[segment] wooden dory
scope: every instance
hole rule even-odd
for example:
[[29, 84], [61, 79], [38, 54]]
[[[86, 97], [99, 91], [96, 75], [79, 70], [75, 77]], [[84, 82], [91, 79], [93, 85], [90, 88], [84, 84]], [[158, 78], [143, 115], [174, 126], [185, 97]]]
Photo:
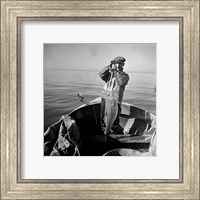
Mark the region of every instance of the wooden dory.
[[[127, 103], [122, 103], [122, 111], [120, 115], [120, 121], [119, 123], [121, 127], [123, 132], [119, 134], [114, 133], [112, 134], [104, 135], [101, 129], [100, 117], [101, 107], [101, 98], [98, 98], [90, 102], [79, 107], [67, 115], [71, 116], [75, 120], [80, 132], [80, 140], [78, 144], [79, 151], [81, 156], [101, 156], [107, 154], [105, 153], [117, 149], [129, 149], [138, 150], [145, 153], [149, 151], [150, 144], [156, 132], [156, 116], [142, 109]], [[60, 121], [50, 127], [55, 131], [59, 131]]]

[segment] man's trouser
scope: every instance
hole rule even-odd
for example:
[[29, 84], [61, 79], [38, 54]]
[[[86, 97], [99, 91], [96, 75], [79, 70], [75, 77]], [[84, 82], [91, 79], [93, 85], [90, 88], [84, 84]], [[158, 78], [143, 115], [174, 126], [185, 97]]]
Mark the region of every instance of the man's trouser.
[[[100, 115], [101, 125], [102, 129], [105, 129], [105, 120], [104, 122], [105, 118], [105, 111], [106, 113], [105, 106], [105, 98], [102, 98], [101, 103], [101, 110]], [[116, 118], [113, 124], [113, 126], [118, 126], [119, 124], [119, 116], [121, 113], [121, 103], [117, 103], [118, 105], [118, 113]]]

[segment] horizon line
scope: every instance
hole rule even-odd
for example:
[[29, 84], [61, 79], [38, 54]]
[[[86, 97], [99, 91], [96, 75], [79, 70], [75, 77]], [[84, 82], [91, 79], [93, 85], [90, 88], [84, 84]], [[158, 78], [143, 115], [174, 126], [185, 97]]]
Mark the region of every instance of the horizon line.
[[[63, 71], [61, 70], [66, 71], [100, 71], [97, 69], [79, 69], [67, 68], [69, 69], [63, 68], [44, 68], [45, 71], [45, 69], [48, 70], [58, 70]], [[141, 71], [127, 70], [128, 71], [124, 70], [127, 72], [129, 72], [134, 73], [132, 72], [139, 73], [156, 73], [156, 71]]]

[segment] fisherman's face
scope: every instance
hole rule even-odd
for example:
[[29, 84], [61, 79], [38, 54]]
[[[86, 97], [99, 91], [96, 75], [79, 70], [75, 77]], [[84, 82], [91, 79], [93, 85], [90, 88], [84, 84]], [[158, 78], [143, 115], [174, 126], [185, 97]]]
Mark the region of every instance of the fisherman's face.
[[123, 70], [123, 66], [126, 64], [123, 62], [121, 62], [117, 64], [117, 70], [122, 71]]

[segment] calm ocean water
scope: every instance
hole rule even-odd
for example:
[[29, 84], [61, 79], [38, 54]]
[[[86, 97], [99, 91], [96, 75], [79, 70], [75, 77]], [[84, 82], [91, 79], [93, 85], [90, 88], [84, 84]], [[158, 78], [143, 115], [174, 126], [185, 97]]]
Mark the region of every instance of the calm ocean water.
[[[82, 104], [79, 99], [77, 95], [78, 93], [82, 93], [85, 99], [85, 102], [88, 102], [100, 96], [104, 83], [98, 76], [98, 71], [75, 70], [55, 69], [45, 69], [44, 72], [44, 131], [49, 126], [59, 120], [61, 116], [66, 114], [70, 112]], [[130, 78], [129, 82], [124, 93], [124, 101], [132, 104], [148, 111], [156, 115], [156, 94], [155, 90], [156, 82], [156, 73], [149, 73], [127, 72], [129, 74]]]

